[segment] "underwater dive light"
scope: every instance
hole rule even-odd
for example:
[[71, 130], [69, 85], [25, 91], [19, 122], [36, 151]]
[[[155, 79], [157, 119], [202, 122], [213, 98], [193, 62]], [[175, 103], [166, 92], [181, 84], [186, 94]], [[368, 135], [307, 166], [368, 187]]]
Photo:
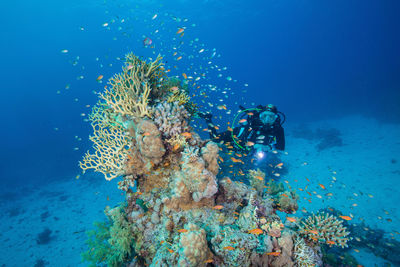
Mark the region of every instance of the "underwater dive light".
[[266, 154], [262, 151], [257, 151], [256, 156], [259, 160], [263, 159], [265, 155]]

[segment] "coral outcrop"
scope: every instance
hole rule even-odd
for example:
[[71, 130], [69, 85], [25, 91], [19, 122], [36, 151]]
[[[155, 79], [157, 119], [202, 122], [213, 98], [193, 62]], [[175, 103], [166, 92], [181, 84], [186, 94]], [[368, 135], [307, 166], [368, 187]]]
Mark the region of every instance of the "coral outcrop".
[[332, 215], [330, 215], [324, 212], [317, 214], [318, 215], [313, 214], [304, 220], [300, 224], [300, 234], [309, 240], [315, 242], [325, 243], [332, 247], [333, 245], [343, 247], [341, 248], [347, 247], [347, 243], [350, 239], [349, 234], [351, 234], [347, 230], [343, 225], [343, 221]]
[[[292, 214], [298, 209], [296, 192], [285, 189], [284, 184], [266, 183], [266, 175], [259, 170], [247, 170], [243, 160], [235, 160], [243, 165], [240, 174], [248, 173], [249, 183], [238, 181], [232, 168], [230, 177], [221, 176], [221, 149], [218, 144], [208, 140], [202, 140], [189, 124], [196, 110], [196, 105], [190, 101], [188, 85], [176, 79], [167, 79], [160, 56], [148, 63], [129, 53], [122, 72], [111, 78], [107, 89], [99, 95], [100, 101], [93, 109], [89, 117], [93, 127], [93, 134], [90, 138], [94, 152], [86, 154], [80, 164], [83, 171], [90, 169], [102, 173], [107, 180], [118, 179], [118, 187], [125, 193], [125, 202], [119, 207], [105, 210], [110, 223], [101, 225], [90, 245], [85, 259], [97, 266], [106, 264], [112, 266], [227, 266], [294, 266], [295, 262], [299, 264], [310, 247], [319, 245], [314, 240], [334, 243], [345, 246], [348, 233], [336, 219], [327, 216], [313, 217], [302, 222], [300, 227], [295, 224], [286, 228], [277, 214], [278, 210]], [[299, 234], [306, 240], [307, 246], [296, 239]], [[313, 249], [316, 255], [321, 252]]]
[[319, 266], [322, 264], [318, 264], [318, 261], [317, 254], [311, 247], [307, 245], [304, 239], [300, 237], [297, 237], [295, 241], [294, 250], [294, 257], [296, 266], [301, 267], [306, 267]]

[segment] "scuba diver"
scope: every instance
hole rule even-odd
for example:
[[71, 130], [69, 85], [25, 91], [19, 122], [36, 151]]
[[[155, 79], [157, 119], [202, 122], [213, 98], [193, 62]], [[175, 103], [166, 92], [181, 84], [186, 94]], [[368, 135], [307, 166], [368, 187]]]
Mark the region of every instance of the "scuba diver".
[[[276, 106], [270, 104], [266, 106], [259, 105], [255, 108], [246, 108], [239, 106], [241, 110], [236, 116], [232, 125], [234, 128], [221, 133], [217, 133], [216, 129], [211, 120], [212, 114], [208, 113], [199, 113], [200, 117], [206, 120], [210, 134], [211, 139], [216, 142], [229, 142], [233, 144], [236, 150], [243, 151], [250, 151], [255, 148], [257, 157], [262, 157], [265, 152], [272, 151], [273, 149], [284, 150], [285, 148], [285, 140], [284, 129], [282, 126], [285, 121], [285, 115], [277, 110]], [[236, 120], [238, 120], [238, 126], [235, 126]]]

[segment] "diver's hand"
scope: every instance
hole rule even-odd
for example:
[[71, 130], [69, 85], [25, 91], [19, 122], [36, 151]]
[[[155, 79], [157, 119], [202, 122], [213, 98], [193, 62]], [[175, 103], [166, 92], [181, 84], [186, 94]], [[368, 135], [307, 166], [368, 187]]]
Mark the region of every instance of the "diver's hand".
[[256, 144], [255, 143], [254, 147], [256, 151], [256, 153], [261, 152], [270, 152], [272, 150], [271, 146], [268, 145]]

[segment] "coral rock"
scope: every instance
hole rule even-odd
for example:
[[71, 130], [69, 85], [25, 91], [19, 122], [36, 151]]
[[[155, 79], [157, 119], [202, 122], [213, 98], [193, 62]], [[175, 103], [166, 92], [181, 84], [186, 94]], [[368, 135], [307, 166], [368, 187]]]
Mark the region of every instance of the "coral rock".
[[145, 157], [149, 159], [155, 164], [157, 164], [162, 161], [162, 158], [166, 151], [163, 143], [161, 138], [161, 134], [156, 125], [151, 121], [145, 119], [140, 121], [136, 126], [136, 139], [137, 145], [141, 154]]
[[179, 242], [180, 244], [180, 248], [179, 253], [180, 257], [178, 262], [180, 266], [205, 266], [204, 262], [208, 259], [211, 258], [212, 254], [209, 249], [207, 243], [206, 232], [195, 224], [189, 223], [185, 225], [185, 229], [189, 231], [180, 234], [180, 238]]
[[202, 157], [205, 161], [207, 170], [208, 170], [215, 175], [217, 175], [219, 170], [219, 166], [217, 161], [218, 157], [219, 148], [217, 144], [213, 142], [208, 142], [205, 146], [201, 148], [201, 153]]

